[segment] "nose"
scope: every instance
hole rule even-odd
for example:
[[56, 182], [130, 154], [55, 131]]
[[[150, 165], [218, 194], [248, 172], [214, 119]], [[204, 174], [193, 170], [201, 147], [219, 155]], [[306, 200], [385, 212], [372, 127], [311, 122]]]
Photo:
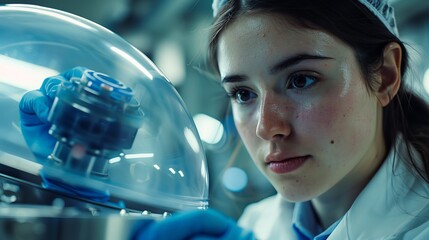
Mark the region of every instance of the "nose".
[[259, 111], [259, 116], [257, 125], [256, 130], [256, 135], [262, 139], [268, 140], [283, 139], [287, 137], [291, 134], [291, 126], [288, 115], [290, 117], [292, 108], [287, 103], [278, 96], [272, 93], [273, 94], [268, 94], [262, 98]]

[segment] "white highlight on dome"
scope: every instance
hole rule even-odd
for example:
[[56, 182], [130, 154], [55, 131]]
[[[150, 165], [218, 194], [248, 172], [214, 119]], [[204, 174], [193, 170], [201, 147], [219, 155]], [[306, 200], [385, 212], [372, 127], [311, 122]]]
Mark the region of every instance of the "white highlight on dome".
[[154, 153], [141, 153], [139, 154], [127, 154], [125, 155], [125, 159], [131, 159], [146, 158], [150, 158], [154, 157]]
[[134, 58], [122, 50], [118, 48], [111, 46], [113, 47], [110, 47], [111, 50], [121, 56], [129, 62], [135, 66], [144, 74], [151, 80], [153, 80], [153, 75], [143, 66]]
[[26, 90], [31, 90], [40, 88], [44, 79], [50, 76], [58, 75], [58, 72], [52, 69], [44, 67], [34, 64], [16, 59], [6, 56], [0, 54], [0, 82]]
[[185, 128], [184, 130], [184, 134], [187, 141], [192, 149], [195, 153], [199, 153], [200, 149], [199, 144], [197, 138], [189, 128]]
[[115, 157], [111, 159], [109, 159], [109, 163], [112, 164], [119, 162], [120, 162], [121, 158], [119, 157]]

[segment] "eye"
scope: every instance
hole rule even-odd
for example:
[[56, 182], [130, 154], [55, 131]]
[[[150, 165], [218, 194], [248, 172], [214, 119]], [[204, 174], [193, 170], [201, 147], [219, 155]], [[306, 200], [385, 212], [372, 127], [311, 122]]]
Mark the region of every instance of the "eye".
[[228, 96], [235, 101], [240, 104], [245, 104], [252, 100], [252, 99], [256, 98], [257, 95], [251, 91], [246, 89], [240, 88], [235, 88], [228, 92]]
[[303, 74], [294, 74], [290, 76], [287, 86], [288, 89], [306, 89], [310, 87], [317, 82], [317, 77], [311, 75]]

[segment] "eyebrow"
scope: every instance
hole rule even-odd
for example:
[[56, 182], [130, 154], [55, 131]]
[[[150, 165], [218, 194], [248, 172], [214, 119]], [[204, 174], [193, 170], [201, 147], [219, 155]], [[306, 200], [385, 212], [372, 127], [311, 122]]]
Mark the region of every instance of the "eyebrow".
[[275, 66], [270, 69], [270, 73], [273, 74], [277, 73], [291, 66], [296, 65], [305, 60], [321, 60], [332, 59], [334, 58], [324, 56], [307, 54], [298, 54], [293, 56], [285, 59], [276, 64]]
[[[275, 65], [270, 69], [270, 73], [273, 74], [277, 73], [291, 66], [298, 64], [303, 61], [308, 60], [321, 60], [332, 59], [334, 58], [324, 56], [307, 54], [298, 54], [291, 57], [289, 57], [281, 61]], [[247, 76], [241, 75], [232, 75], [224, 77], [221, 81], [221, 84], [227, 83], [240, 82], [245, 80]]]
[[228, 76], [225, 76], [225, 77], [221, 79], [221, 84], [228, 83], [240, 82], [245, 80], [247, 78], [243, 75], [232, 75]]

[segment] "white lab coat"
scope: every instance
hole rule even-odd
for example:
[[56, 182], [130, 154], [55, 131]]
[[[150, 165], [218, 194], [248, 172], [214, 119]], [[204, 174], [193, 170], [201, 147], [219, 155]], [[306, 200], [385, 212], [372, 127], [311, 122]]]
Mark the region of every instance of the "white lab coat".
[[[404, 152], [404, 144], [400, 143], [398, 147], [400, 153], [394, 161], [393, 150], [389, 155], [375, 175], [363, 190], [329, 237], [328, 240], [362, 239], [366, 240], [379, 239], [398, 239], [429, 240], [429, 185], [423, 182], [421, 178], [416, 177], [404, 163]], [[292, 230], [292, 219], [294, 203], [285, 201], [280, 195], [276, 195], [248, 206], [239, 220], [239, 225], [254, 232], [258, 239], [283, 239], [292, 240], [296, 238]]]

